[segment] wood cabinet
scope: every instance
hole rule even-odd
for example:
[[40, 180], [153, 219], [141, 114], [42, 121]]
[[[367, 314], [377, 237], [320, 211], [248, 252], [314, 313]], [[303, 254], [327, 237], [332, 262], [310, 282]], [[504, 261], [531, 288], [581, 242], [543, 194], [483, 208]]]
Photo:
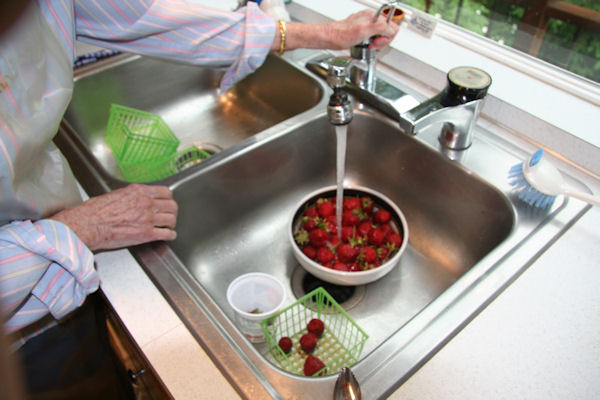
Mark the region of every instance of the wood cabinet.
[[110, 345], [117, 359], [127, 374], [136, 400], [154, 400], [173, 399], [163, 383], [160, 379], [131, 336], [116, 313], [105, 298], [105, 315]]

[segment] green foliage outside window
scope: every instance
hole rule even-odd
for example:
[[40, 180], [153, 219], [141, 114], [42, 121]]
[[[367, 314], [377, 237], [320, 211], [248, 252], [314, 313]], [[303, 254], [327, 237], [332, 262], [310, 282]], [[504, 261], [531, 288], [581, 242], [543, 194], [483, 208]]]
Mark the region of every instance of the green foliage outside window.
[[[516, 38], [527, 6], [532, 0], [402, 0], [405, 4], [462, 27], [468, 30], [491, 39], [506, 46], [514, 47]], [[575, 25], [556, 19], [550, 19], [545, 34], [543, 41], [536, 56], [540, 59], [565, 69], [596, 82], [600, 82], [600, 33], [596, 31], [583, 29]], [[600, 0], [567, 0], [566, 2], [600, 12]]]

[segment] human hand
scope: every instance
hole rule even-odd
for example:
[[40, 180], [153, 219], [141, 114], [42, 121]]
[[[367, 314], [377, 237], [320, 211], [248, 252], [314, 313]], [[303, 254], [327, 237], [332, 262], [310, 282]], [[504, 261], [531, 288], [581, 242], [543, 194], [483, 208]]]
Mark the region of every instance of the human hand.
[[347, 49], [371, 37], [375, 37], [368, 48], [379, 50], [389, 45], [399, 30], [397, 23], [388, 23], [385, 16], [381, 15], [374, 21], [374, 17], [375, 13], [371, 10], [364, 10], [348, 16], [345, 20], [336, 21], [331, 23], [331, 38], [337, 50]]
[[113, 249], [125, 247], [158, 240], [172, 240], [176, 238], [175, 226], [178, 207], [169, 188], [162, 186], [154, 186], [138, 184], [132, 184], [126, 187], [116, 190], [106, 194], [91, 198], [80, 205], [60, 212], [48, 218], [65, 223], [87, 245], [90, 250]]

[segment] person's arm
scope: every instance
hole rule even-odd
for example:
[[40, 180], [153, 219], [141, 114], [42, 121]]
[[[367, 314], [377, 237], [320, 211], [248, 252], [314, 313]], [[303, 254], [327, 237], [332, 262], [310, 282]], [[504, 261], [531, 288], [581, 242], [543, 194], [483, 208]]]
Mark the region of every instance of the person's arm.
[[[343, 20], [320, 24], [285, 22], [285, 49], [290, 50], [301, 48], [338, 50], [348, 49], [368, 38], [376, 36], [371, 45], [372, 48], [380, 49], [388, 45], [392, 40], [398, 31], [398, 25], [394, 23], [387, 23], [385, 17], [381, 16], [374, 21], [374, 12], [370, 10], [364, 10], [349, 16]], [[278, 52], [281, 46], [281, 30], [278, 28], [275, 39], [271, 47], [271, 51]]]
[[29, 221], [16, 221], [0, 227], [0, 297], [6, 332], [11, 333], [31, 324], [50, 314], [56, 319], [60, 319], [81, 305], [88, 294], [96, 290], [99, 285], [99, 277], [94, 268], [93, 254], [70, 228], [59, 222], [50, 220], [40, 220], [35, 222]]
[[[190, 2], [173, 2], [161, 0], [150, 2], [138, 0], [106, 2], [102, 1], [75, 0], [75, 27], [78, 40], [100, 46], [118, 50], [174, 60], [209, 67], [227, 69], [221, 85], [224, 90], [260, 66], [269, 52], [275, 36], [276, 24], [272, 18], [262, 12], [254, 2], [236, 12], [214, 9]], [[62, 16], [61, 10], [50, 10], [53, 6], [52, 2], [42, 2], [41, 7], [47, 7], [45, 14], [54, 18]], [[64, 25], [70, 21], [59, 21]]]

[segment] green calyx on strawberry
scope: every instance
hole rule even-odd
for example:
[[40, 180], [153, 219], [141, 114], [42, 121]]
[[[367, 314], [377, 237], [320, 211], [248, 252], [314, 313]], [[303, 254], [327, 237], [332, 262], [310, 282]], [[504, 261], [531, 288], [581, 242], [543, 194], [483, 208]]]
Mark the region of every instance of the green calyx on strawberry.
[[374, 207], [374, 203], [371, 197], [369, 196], [362, 196], [360, 200], [361, 200], [362, 209], [367, 213], [371, 213]]
[[298, 231], [294, 237], [294, 239], [298, 245], [303, 246], [307, 245], [310, 241], [309, 237], [309, 233], [306, 230], [302, 229]]

